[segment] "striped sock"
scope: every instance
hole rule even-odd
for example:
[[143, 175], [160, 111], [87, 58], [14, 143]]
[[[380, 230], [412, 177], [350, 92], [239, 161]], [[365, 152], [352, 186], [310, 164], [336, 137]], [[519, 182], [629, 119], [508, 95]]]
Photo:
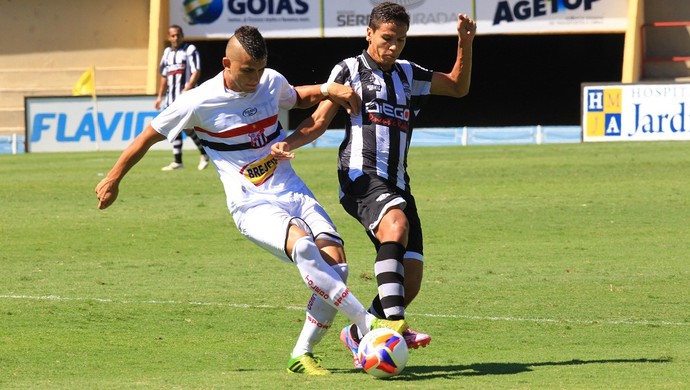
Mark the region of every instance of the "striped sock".
[[179, 164], [182, 164], [182, 148], [183, 142], [182, 133], [181, 133], [172, 141], [173, 153], [174, 161]]
[[402, 261], [405, 251], [405, 247], [399, 243], [395, 242], [383, 242], [378, 251], [374, 268], [376, 278], [378, 286], [378, 294], [383, 310], [386, 319], [392, 320], [405, 319], [404, 296], [404, 270]]

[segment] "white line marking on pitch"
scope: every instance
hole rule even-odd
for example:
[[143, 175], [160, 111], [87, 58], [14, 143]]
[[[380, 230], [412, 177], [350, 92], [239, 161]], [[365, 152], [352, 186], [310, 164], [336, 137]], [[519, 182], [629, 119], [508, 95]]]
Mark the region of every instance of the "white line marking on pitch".
[[[409, 313], [410, 315], [415, 316], [483, 321], [526, 322], [540, 323], [593, 325], [593, 324], [616, 325], [668, 326], [690, 326], [689, 322], [654, 321], [646, 320], [582, 320], [535, 318], [511, 317], [458, 315], [446, 315], [422, 313]], [[304, 310], [303, 306], [286, 306], [264, 305], [239, 304], [215, 302], [195, 302], [146, 300], [142, 301], [122, 300], [116, 300], [105, 298], [95, 298], [63, 297], [55, 295], [44, 295], [40, 296], [22, 295], [0, 295], [0, 299], [17, 299], [34, 300], [57, 301], [88, 301], [104, 303], [127, 304], [177, 305], [208, 306], [251, 309], [251, 308], [270, 309]]]

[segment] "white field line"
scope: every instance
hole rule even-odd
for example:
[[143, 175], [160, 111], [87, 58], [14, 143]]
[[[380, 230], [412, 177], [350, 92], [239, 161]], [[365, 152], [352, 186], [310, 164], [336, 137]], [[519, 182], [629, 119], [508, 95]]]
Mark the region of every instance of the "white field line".
[[[470, 320], [479, 321], [527, 322], [536, 323], [569, 324], [593, 325], [597, 324], [602, 325], [625, 325], [648, 326], [690, 326], [690, 322], [655, 321], [647, 320], [598, 320], [588, 319], [582, 320], [516, 317], [506, 316], [481, 316], [446, 314], [413, 313], [409, 312], [411, 316]], [[225, 303], [219, 302], [173, 301], [145, 300], [141, 301], [125, 300], [116, 300], [105, 298], [95, 298], [63, 297], [55, 295], [42, 295], [38, 296], [26, 295], [0, 295], [0, 299], [36, 300], [43, 301], [86, 301], [103, 303], [124, 304], [177, 305], [202, 306], [209, 306], [248, 309], [274, 309], [297, 310], [304, 310], [304, 306], [286, 306], [264, 305], [241, 304]]]

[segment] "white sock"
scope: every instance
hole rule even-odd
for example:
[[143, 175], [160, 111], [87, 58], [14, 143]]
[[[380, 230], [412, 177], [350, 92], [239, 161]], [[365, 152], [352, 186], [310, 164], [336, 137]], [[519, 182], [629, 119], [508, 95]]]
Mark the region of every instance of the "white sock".
[[[332, 324], [338, 310], [319, 297], [314, 293], [307, 304], [305, 321], [299, 337], [295, 346], [292, 352], [292, 358], [297, 357], [309, 352], [313, 352], [314, 347], [321, 341]], [[337, 264], [332, 267], [340, 276], [343, 281], [347, 281], [348, 269], [347, 264]]]
[[367, 311], [360, 302], [348, 288], [337, 272], [326, 263], [321, 256], [318, 248], [311, 237], [306, 236], [299, 239], [294, 243], [293, 250], [293, 259], [299, 270], [304, 282], [317, 295], [333, 307], [341, 311], [354, 323], [358, 326], [369, 328], [366, 322]]

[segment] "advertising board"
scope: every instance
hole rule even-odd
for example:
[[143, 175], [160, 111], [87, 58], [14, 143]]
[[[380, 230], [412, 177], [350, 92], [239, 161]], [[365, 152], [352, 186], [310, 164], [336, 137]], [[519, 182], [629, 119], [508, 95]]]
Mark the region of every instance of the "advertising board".
[[[90, 96], [64, 97], [25, 97], [26, 133], [26, 152], [98, 151], [103, 150], [124, 150], [131, 142], [150, 122], [159, 112], [153, 108], [157, 97], [146, 95], [134, 95], [130, 96], [106, 96], [98, 97], [96, 103]], [[170, 149], [170, 143], [160, 142], [153, 148]]]
[[[236, 28], [242, 25], [255, 25], [266, 38], [363, 37], [371, 9], [385, 0], [205, 0], [170, 0], [170, 23], [182, 26], [188, 39], [228, 39]], [[409, 36], [430, 35], [456, 35], [456, 18], [458, 13], [468, 14], [478, 22], [478, 34], [516, 34], [624, 32], [627, 26], [627, 0], [396, 0], [392, 1], [404, 5], [411, 17]]]
[[599, 84], [583, 85], [582, 94], [582, 129], [584, 142], [631, 141], [653, 141], [690, 140], [690, 84], [676, 83], [640, 84]]

